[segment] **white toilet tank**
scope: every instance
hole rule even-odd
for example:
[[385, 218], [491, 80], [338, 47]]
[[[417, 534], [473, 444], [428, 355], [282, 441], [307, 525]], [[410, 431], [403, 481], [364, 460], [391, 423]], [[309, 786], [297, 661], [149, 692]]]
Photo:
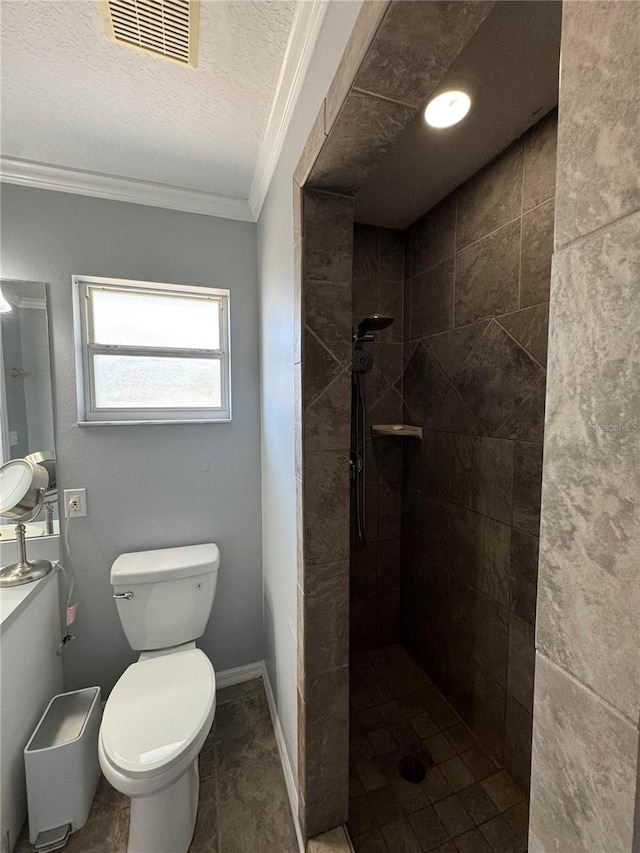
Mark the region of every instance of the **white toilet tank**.
[[124, 554], [118, 557], [112, 566], [110, 578], [116, 600], [119, 617], [131, 648], [141, 651], [166, 648], [193, 641], [203, 635], [211, 611], [216, 590], [220, 553], [216, 544], [197, 545]]

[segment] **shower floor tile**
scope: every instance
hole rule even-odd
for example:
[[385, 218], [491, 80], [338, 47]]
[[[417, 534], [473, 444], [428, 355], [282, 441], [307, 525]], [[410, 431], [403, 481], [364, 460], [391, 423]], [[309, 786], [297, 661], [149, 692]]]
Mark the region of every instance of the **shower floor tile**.
[[[380, 649], [356, 652], [351, 659], [350, 810], [348, 827], [356, 853], [426, 853], [433, 850], [442, 853], [507, 853], [527, 853], [528, 805], [526, 795], [486, 752], [452, 707], [402, 646], [394, 645]], [[408, 782], [399, 774], [399, 759], [413, 755], [425, 763], [426, 775], [421, 783]]]

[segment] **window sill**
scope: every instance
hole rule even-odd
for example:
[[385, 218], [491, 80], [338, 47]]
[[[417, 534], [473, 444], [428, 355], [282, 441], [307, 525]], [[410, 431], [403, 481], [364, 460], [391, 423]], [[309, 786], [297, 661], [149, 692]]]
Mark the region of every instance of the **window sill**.
[[228, 418], [209, 419], [183, 419], [161, 420], [125, 420], [119, 421], [113, 420], [97, 421], [78, 421], [76, 425], [80, 427], [136, 425], [165, 425], [188, 424], [211, 424], [230, 423], [232, 419]]

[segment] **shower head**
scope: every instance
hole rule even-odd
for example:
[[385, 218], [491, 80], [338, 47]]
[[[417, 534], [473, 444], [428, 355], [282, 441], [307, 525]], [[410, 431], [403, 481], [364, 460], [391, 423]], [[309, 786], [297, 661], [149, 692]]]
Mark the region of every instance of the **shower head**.
[[384, 315], [374, 314], [363, 319], [358, 326], [357, 330], [358, 336], [363, 336], [369, 332], [379, 331], [384, 329], [391, 325], [394, 321], [394, 318]]

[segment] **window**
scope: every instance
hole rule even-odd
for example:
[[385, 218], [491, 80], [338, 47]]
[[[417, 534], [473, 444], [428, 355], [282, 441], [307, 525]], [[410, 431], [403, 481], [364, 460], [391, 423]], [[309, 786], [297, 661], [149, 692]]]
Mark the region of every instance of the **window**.
[[74, 319], [76, 331], [76, 364], [78, 395], [78, 421], [84, 424], [156, 423], [230, 420], [229, 291], [218, 289], [90, 277], [74, 276]]

